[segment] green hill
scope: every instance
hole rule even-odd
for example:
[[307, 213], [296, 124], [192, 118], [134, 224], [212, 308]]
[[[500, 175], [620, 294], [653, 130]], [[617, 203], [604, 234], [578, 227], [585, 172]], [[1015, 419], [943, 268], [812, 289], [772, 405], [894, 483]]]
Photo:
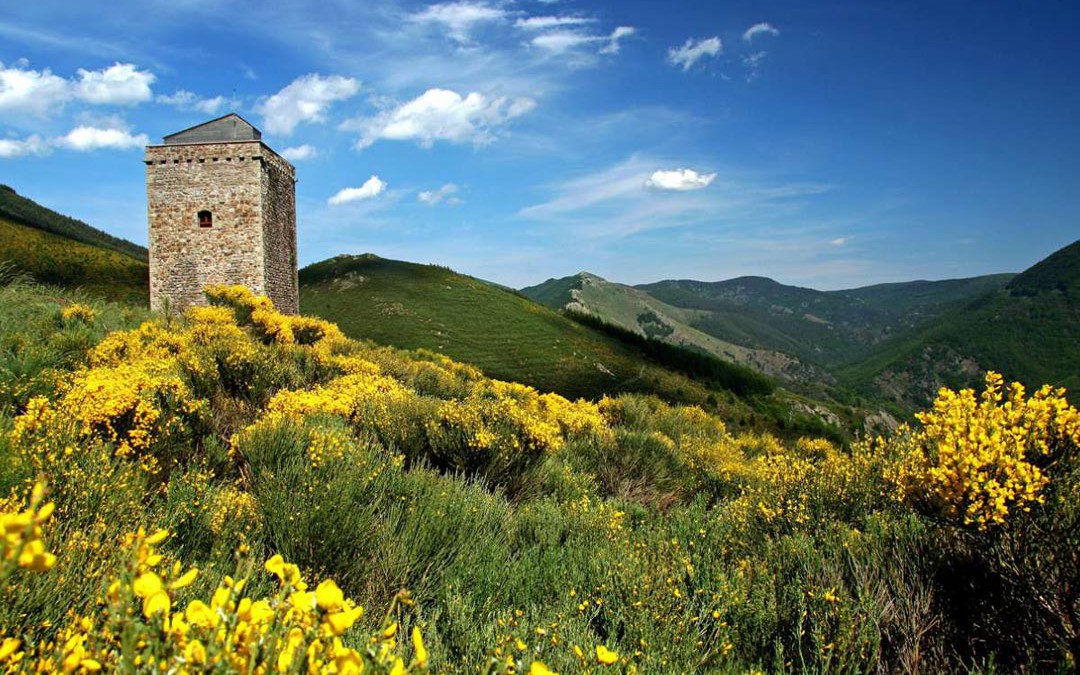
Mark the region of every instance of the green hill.
[[558, 392], [568, 396], [594, 398], [606, 393], [647, 390], [674, 399], [702, 401], [711, 393], [694, 381], [645, 362], [635, 350], [593, 329], [587, 328], [518, 294], [480, 280], [455, 273], [447, 268], [385, 259], [369, 254], [358, 256], [339, 256], [301, 269], [301, 311], [334, 321], [350, 336], [402, 348], [431, 350], [477, 366], [491, 377], [530, 384], [542, 390]]
[[584, 313], [638, 334], [707, 353], [723, 360], [750, 367], [757, 371], [789, 383], [820, 383], [830, 378], [822, 369], [807, 365], [795, 357], [769, 349], [756, 349], [724, 340], [697, 327], [711, 318], [709, 311], [674, 306], [656, 298], [641, 289], [608, 281], [598, 276], [583, 272], [571, 277], [549, 280], [539, 285], [522, 289], [521, 293], [556, 310]]
[[148, 300], [148, 267], [147, 263], [115, 250], [87, 244], [11, 221], [0, 215], [0, 263], [6, 270], [27, 273], [36, 281], [68, 288], [80, 288], [90, 293], [107, 299], [145, 304]]
[[0, 184], [0, 218], [100, 248], [115, 251], [144, 262], [148, 261], [148, 253], [145, 248], [131, 242], [108, 234], [81, 221], [58, 213], [20, 195], [10, 186]]
[[1067, 387], [1075, 398], [1080, 388], [1080, 245], [1080, 240], [1062, 249], [1014, 278], [1003, 288], [987, 293], [911, 335], [885, 344], [865, 360], [846, 367], [840, 372], [843, 381], [868, 393], [882, 396], [908, 408], [924, 404], [942, 386], [977, 386], [983, 372], [991, 368], [1030, 386], [1046, 383]]
[[148, 296], [148, 269], [146, 249], [128, 241], [114, 237], [83, 222], [62, 215], [19, 195], [10, 186], [0, 185], [0, 263], [7, 272], [26, 273], [39, 282], [69, 288], [80, 288], [94, 295], [112, 300], [146, 303]]

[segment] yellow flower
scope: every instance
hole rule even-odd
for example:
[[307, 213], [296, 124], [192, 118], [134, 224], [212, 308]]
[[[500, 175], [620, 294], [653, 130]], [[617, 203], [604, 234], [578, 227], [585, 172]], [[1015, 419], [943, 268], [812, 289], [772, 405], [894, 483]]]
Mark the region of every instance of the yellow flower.
[[0, 663], [2, 663], [13, 655], [18, 649], [21, 643], [17, 638], [5, 638], [1, 644], [0, 642]]
[[415, 658], [418, 664], [422, 667], [426, 665], [428, 658], [428, 652], [423, 642], [421, 633], [418, 627], [413, 627], [411, 635], [415, 654]]
[[611, 665], [617, 662], [619, 658], [618, 653], [610, 650], [603, 645], [597, 645], [595, 650], [597, 662], [603, 665]]
[[532, 662], [528, 671], [529, 675], [558, 675], [558, 673], [550, 669], [543, 663], [539, 661]]
[[332, 614], [326, 617], [325, 624], [331, 634], [335, 636], [339, 636], [349, 629], [363, 615], [363, 609], [358, 607], [350, 610], [346, 610]]
[[265, 569], [279, 578], [282, 583], [285, 583], [284, 560], [280, 554], [274, 554], [265, 564]]
[[159, 591], [145, 599], [143, 605], [143, 613], [148, 618], [157, 614], [162, 613], [167, 615], [171, 608], [171, 601], [167, 593], [163, 591]]
[[56, 556], [46, 551], [43, 542], [39, 539], [35, 539], [26, 543], [18, 559], [19, 566], [36, 572], [42, 572], [46, 571], [54, 566], [56, 562]]
[[201, 642], [197, 640], [194, 640], [189, 643], [185, 649], [185, 659], [189, 662], [198, 665], [206, 664], [207, 656], [205, 648]]
[[99, 672], [102, 668], [102, 664], [98, 661], [94, 659], [90, 658], [85, 658], [80, 661], [79, 665], [87, 671], [92, 672]]
[[291, 594], [290, 599], [290, 603], [294, 609], [304, 612], [312, 612], [315, 606], [315, 599], [312, 593], [304, 591], [298, 591]]
[[170, 589], [176, 590], [188, 587], [195, 581], [199, 571], [197, 568], [193, 568], [170, 584]]
[[154, 572], [146, 572], [137, 578], [134, 583], [132, 588], [136, 596], [143, 599], [149, 598], [163, 590], [163, 583], [160, 577]]
[[146, 538], [145, 543], [150, 546], [155, 546], [163, 542], [170, 535], [167, 529], [160, 529], [153, 534]]
[[325, 611], [332, 612], [340, 609], [344, 601], [344, 597], [343, 593], [333, 580], [327, 579], [320, 583], [316, 589], [315, 593], [316, 601], [319, 607]]

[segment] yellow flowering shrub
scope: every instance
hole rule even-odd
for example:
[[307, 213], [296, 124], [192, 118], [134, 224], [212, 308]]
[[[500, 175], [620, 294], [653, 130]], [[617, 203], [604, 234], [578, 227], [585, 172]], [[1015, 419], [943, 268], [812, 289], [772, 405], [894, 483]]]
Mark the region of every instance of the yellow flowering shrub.
[[[248, 594], [249, 577], [225, 577], [206, 599], [183, 597], [201, 573], [195, 568], [185, 570], [179, 561], [170, 566], [156, 548], [170, 535], [164, 529], [149, 535], [141, 529], [125, 538], [124, 548], [134, 553], [124, 571], [107, 585], [102, 615], [76, 616], [52, 638], [24, 644], [20, 637], [0, 634], [0, 670], [7, 672], [96, 672], [102, 670], [192, 673], [210, 671], [242, 672], [406, 673], [425, 672], [429, 656], [418, 628], [412, 632], [412, 659], [407, 664], [397, 652], [397, 623], [391, 620], [393, 605], [381, 629], [355, 647], [348, 646], [343, 638], [364, 614], [363, 609], [347, 598], [333, 580], [326, 579], [311, 589], [296, 568], [276, 555], [266, 562], [265, 569], [279, 581], [278, 592], [259, 599]], [[412, 602], [403, 591], [394, 602]], [[47, 564], [31, 568], [45, 572]]]
[[65, 323], [72, 322], [77, 323], [90, 324], [96, 318], [97, 314], [95, 310], [80, 303], [72, 303], [61, 309], [61, 318]]
[[55, 509], [53, 502], [45, 502], [46, 487], [44, 483], [39, 481], [32, 489], [28, 506], [23, 511], [0, 512], [0, 585], [16, 567], [42, 572], [54, 567], [57, 557], [47, 550], [42, 539], [43, 531], [42, 527], [51, 517]]
[[213, 534], [219, 536], [225, 533], [241, 532], [249, 535], [261, 525], [261, 515], [254, 497], [249, 493], [232, 486], [227, 486], [214, 495], [209, 509], [209, 528]]
[[[30, 400], [25, 413], [16, 418], [11, 435], [13, 441], [24, 448], [32, 462], [39, 459], [34, 449], [42, 434], [50, 434], [56, 427], [72, 426], [81, 439], [99, 438], [113, 444], [118, 457], [136, 456], [147, 458], [147, 453], [155, 443], [165, 443], [179, 438], [189, 430], [190, 424], [202, 410], [202, 403], [192, 399], [186, 382], [176, 373], [166, 368], [151, 368], [145, 363], [126, 363], [111, 367], [98, 367], [81, 370], [75, 374], [69, 387], [54, 403], [40, 397]], [[153, 468], [153, 462], [149, 460], [148, 468]]]
[[1048, 469], [1059, 456], [1067, 451], [1075, 452], [1080, 443], [1080, 413], [1066, 402], [1063, 390], [1045, 386], [1028, 398], [1021, 383], [1013, 383], [1006, 388], [999, 373], [989, 372], [981, 396], [968, 388], [957, 392], [942, 388], [931, 410], [916, 415], [921, 425], [903, 447], [902, 457], [891, 475], [902, 499], [969, 526], [984, 530], [1005, 524], [1011, 513], [1028, 511], [1043, 499], [1042, 492], [1050, 480]]
[[213, 304], [231, 307], [239, 311], [241, 323], [250, 323], [259, 330], [265, 341], [278, 344], [293, 344], [312, 345], [325, 341], [340, 341], [346, 339], [335, 324], [311, 317], [284, 315], [277, 311], [270, 300], [264, 296], [257, 296], [244, 286], [219, 286], [208, 287], [205, 291], [208, 300]]

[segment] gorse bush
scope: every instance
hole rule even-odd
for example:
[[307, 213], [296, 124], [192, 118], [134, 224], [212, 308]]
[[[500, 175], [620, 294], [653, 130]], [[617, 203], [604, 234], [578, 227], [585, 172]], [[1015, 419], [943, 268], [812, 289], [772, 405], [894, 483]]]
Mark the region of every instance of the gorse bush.
[[892, 438], [862, 440], [845, 449], [817, 437], [784, 443], [767, 434], [737, 434], [704, 410], [634, 395], [580, 402], [494, 379], [431, 352], [403, 352], [346, 339], [331, 323], [277, 313], [270, 302], [236, 286], [207, 289], [211, 306], [191, 309], [182, 319], [142, 318], [102, 304], [62, 312], [52, 291], [25, 286], [0, 290], [38, 310], [16, 315], [0, 331], [9, 348], [0, 382], [0, 503], [4, 537], [0, 560], [0, 670], [235, 672], [837, 672], [1071, 668], [1080, 653], [1080, 465], [1080, 417], [1057, 390], [1043, 389], [1031, 396], [991, 374], [985, 393], [942, 391], [934, 407]]

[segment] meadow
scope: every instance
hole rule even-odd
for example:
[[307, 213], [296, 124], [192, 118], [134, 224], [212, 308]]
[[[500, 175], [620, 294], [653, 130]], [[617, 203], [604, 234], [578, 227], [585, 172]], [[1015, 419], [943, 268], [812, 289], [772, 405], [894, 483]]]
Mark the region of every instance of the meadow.
[[863, 438], [843, 446], [816, 437], [783, 442], [766, 433], [737, 433], [704, 409], [632, 393], [581, 401], [484, 376], [479, 370], [428, 350], [406, 351], [348, 339], [329, 321], [280, 315], [267, 300], [236, 286], [206, 289], [211, 306], [165, 317], [8, 276], [0, 296], [0, 670], [19, 671], [235, 672], [666, 673], [707, 672], [1068, 672], [1080, 655], [1080, 414], [1050, 386], [1031, 393], [988, 372], [983, 390], [941, 391], [934, 405], [888, 438]]

